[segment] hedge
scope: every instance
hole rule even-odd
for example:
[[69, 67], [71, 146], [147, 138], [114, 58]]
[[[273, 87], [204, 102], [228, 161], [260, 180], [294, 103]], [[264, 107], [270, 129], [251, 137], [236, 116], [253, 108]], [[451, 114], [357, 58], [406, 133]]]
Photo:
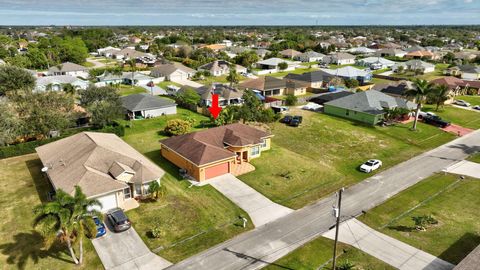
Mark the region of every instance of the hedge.
[[125, 129], [123, 125], [116, 124], [112, 126], [107, 126], [101, 129], [84, 128], [72, 129], [65, 131], [63, 135], [55, 138], [50, 138], [42, 140], [31, 141], [2, 147], [0, 147], [0, 159], [18, 156], [28, 154], [35, 153], [35, 148], [48, 143], [70, 136], [83, 131], [90, 131], [108, 133], [113, 133], [120, 137], [123, 137], [125, 133]]

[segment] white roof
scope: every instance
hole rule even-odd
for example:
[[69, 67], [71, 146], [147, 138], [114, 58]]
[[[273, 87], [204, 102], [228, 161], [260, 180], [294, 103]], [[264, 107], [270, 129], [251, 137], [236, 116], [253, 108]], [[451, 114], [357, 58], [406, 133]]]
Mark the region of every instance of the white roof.
[[380, 57], [368, 57], [366, 58], [357, 60], [360, 62], [371, 64], [378, 63], [389, 66], [390, 65], [394, 65], [395, 63], [396, 62]]
[[85, 83], [89, 83], [74, 76], [68, 75], [60, 75], [56, 76], [46, 76], [37, 78], [36, 86], [45, 86], [49, 84], [71, 84], [76, 82]]
[[356, 48], [352, 48], [348, 50], [347, 51], [347, 52], [354, 53], [372, 53], [376, 51], [376, 50], [364, 47], [354, 47]]
[[336, 69], [320, 69], [323, 71], [331, 75], [345, 77], [362, 77], [366, 76], [370, 73], [369, 72], [350, 66], [340, 68]]
[[272, 66], [276, 66], [281, 63], [284, 62], [288, 64], [288, 65], [292, 65], [296, 64], [295, 62], [283, 59], [277, 58], [270, 58], [265, 60], [257, 62], [257, 64], [267, 65]]

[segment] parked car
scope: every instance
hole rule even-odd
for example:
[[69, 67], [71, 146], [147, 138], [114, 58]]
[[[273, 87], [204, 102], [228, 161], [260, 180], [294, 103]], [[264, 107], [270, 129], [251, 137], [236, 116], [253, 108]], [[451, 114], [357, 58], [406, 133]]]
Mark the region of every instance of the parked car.
[[382, 161], [374, 159], [371, 159], [369, 160], [360, 166], [360, 171], [364, 172], [369, 173], [381, 167], [382, 165]]
[[300, 125], [301, 121], [300, 122], [299, 118], [297, 118], [293, 117], [291, 121], [287, 124], [290, 126], [297, 127]]
[[128, 230], [131, 226], [131, 222], [130, 221], [125, 214], [122, 209], [118, 208], [116, 208], [107, 212], [107, 216], [109, 221], [114, 228], [115, 233], [116, 232], [120, 232]]
[[444, 128], [450, 125], [450, 122], [448, 122], [444, 120], [438, 116], [434, 115], [436, 116], [427, 116], [423, 117], [423, 121], [428, 124], [430, 124], [439, 127]]
[[455, 100], [454, 103], [455, 104], [460, 106], [469, 107], [470, 107], [471, 104], [463, 100]]
[[480, 105], [476, 105], [472, 107], [472, 108], [476, 110], [480, 110]]
[[282, 123], [289, 124], [290, 122], [293, 118], [291, 115], [286, 115], [281, 121]]
[[420, 111], [419, 113], [419, 117], [417, 118], [422, 119], [426, 116], [435, 116], [437, 115], [431, 112], [426, 112]]
[[291, 119], [294, 120], [295, 120], [295, 119], [299, 121], [300, 125], [303, 121], [303, 117], [301, 116], [295, 116]]
[[95, 237], [96, 238], [104, 236], [106, 233], [106, 229], [105, 225], [98, 217], [94, 216], [93, 219], [97, 229], [97, 233]]

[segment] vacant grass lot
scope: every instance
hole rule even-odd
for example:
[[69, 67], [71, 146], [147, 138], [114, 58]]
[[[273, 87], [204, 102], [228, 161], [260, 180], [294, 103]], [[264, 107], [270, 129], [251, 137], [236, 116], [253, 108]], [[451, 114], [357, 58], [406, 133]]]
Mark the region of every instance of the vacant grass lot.
[[[360, 220], [373, 228], [449, 262], [456, 264], [461, 261], [464, 257], [480, 243], [480, 221], [478, 217], [478, 205], [480, 205], [480, 183], [479, 179], [468, 178], [461, 180], [455, 175], [437, 174], [411, 187], [360, 217]], [[438, 221], [438, 225], [429, 228], [425, 231], [418, 231], [414, 229], [414, 223], [411, 217], [432, 214]], [[408, 211], [420, 204], [422, 204], [409, 213]], [[438, 196], [433, 196], [438, 193]]]
[[121, 96], [131, 95], [132, 94], [145, 93], [148, 91], [144, 88], [139, 86], [135, 86], [120, 84], [118, 87], [118, 91]]
[[390, 127], [368, 127], [340, 118], [330, 116], [323, 114], [297, 110], [290, 113], [295, 114], [300, 114], [304, 116], [304, 123], [298, 128], [289, 127], [278, 122], [271, 125], [274, 136], [272, 140], [272, 149], [263, 153], [261, 157], [251, 161], [256, 168], [253, 172], [240, 176], [242, 180], [274, 201], [283, 205], [297, 209], [317, 200], [343, 186], [347, 186], [362, 180], [372, 175], [363, 173], [358, 170], [359, 165], [368, 159], [375, 158], [383, 161], [383, 168], [391, 167], [420, 153], [451, 140], [455, 137], [432, 126], [420, 123], [418, 132], [409, 131], [411, 124], [405, 125], [398, 124]]
[[[0, 195], [0, 234], [0, 269], [103, 269], [102, 265], [89, 239], [84, 239], [84, 266], [76, 267], [73, 263], [66, 247], [55, 245], [50, 248], [43, 246], [43, 236], [32, 228], [33, 218], [32, 207], [45, 201], [47, 193], [51, 188], [49, 183], [40, 173], [42, 165], [36, 154], [32, 154], [23, 156], [0, 160]], [[78, 256], [78, 245], [74, 245]]]
[[296, 68], [295, 70], [279, 72], [275, 73], [268, 74], [262, 75], [260, 76], [271, 76], [275, 77], [282, 78], [290, 73], [295, 74], [301, 74], [318, 70], [318, 68], [310, 68], [306, 67], [308, 68]]
[[466, 96], [458, 96], [454, 98], [458, 100], [463, 100], [469, 102], [472, 106], [476, 105], [480, 105], [480, 96], [464, 95]]
[[167, 87], [171, 85], [179, 87], [183, 86], [179, 84], [171, 81], [163, 81], [157, 84], [158, 87], [159, 85], [159, 87], [164, 89], [167, 90]]
[[[263, 269], [269, 270], [292, 269], [315, 269], [322, 270], [331, 269], [332, 266], [331, 261], [333, 250], [333, 240], [324, 237], [320, 237], [301, 247], [284, 257]], [[338, 266], [347, 261], [355, 265], [356, 269], [366, 269], [385, 270], [396, 269], [389, 265], [351, 246], [342, 243], [338, 243], [337, 248], [337, 253], [340, 257], [337, 257], [337, 266]]]
[[436, 63], [434, 72], [427, 73], [419, 75], [415, 75], [415, 73], [413, 72], [408, 71], [404, 73], [400, 74], [396, 73], [393, 73], [389, 76], [395, 77], [402, 78], [410, 80], [417, 79], [423, 79], [429, 81], [439, 78], [444, 77], [443, 72], [446, 68], [448, 68], [449, 64], [437, 64]]
[[460, 126], [473, 129], [480, 129], [480, 113], [459, 108], [453, 107], [454, 106], [445, 105], [444, 107], [440, 107], [438, 111], [435, 110], [437, 106], [429, 105], [425, 105], [422, 111], [431, 111], [433, 112], [442, 118], [454, 124], [460, 125]]
[[[177, 262], [194, 254], [231, 238], [235, 235], [246, 231], [252, 228], [252, 223], [248, 221], [248, 227], [244, 228], [240, 226], [239, 216], [248, 217], [246, 213], [231, 202], [209, 185], [201, 187], [190, 187], [189, 181], [181, 181], [177, 167], [161, 157], [159, 140], [165, 137], [162, 132], [168, 119], [180, 118], [185, 119], [190, 118], [195, 120], [198, 125], [201, 120], [207, 120], [204, 116], [179, 108], [176, 115], [131, 122], [130, 127], [126, 129], [126, 134], [123, 139], [166, 171], [166, 175], [162, 179], [162, 184], [166, 186], [167, 196], [155, 202], [149, 202], [141, 203], [140, 207], [127, 212], [137, 231], [150, 249], [163, 248], [158, 254], [172, 262]], [[150, 232], [157, 225], [164, 232], [160, 238], [151, 238]], [[201, 128], [196, 126], [195, 130]]]

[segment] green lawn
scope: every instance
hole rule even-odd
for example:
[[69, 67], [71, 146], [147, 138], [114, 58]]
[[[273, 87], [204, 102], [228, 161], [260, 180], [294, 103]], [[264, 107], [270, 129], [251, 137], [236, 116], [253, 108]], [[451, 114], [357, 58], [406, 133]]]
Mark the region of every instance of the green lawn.
[[252, 164], [256, 167], [256, 171], [240, 176], [239, 178], [274, 201], [289, 207], [297, 209], [317, 200], [343, 186], [352, 185], [372, 175], [358, 171], [358, 166], [368, 159], [377, 158], [383, 161], [383, 169], [393, 166], [418, 154], [451, 140], [456, 136], [442, 131], [435, 127], [419, 123], [419, 132], [410, 131], [411, 124], [405, 125], [398, 124], [390, 127], [368, 127], [347, 120], [318, 113], [297, 110], [290, 113], [304, 115], [304, 122], [299, 128], [292, 128], [278, 122], [270, 125], [274, 136], [272, 140], [272, 149], [263, 153], [260, 158], [252, 160]]
[[433, 112], [442, 118], [455, 124], [459, 125], [463, 127], [474, 129], [480, 129], [480, 113], [450, 106], [446, 105], [442, 108], [441, 106], [438, 111], [435, 110], [437, 106], [430, 105], [426, 105], [421, 109], [424, 111], [431, 111]]
[[168, 86], [173, 85], [173, 86], [182, 87], [182, 85], [175, 82], [169, 81], [163, 81], [157, 84], [157, 86], [166, 90]]
[[[369, 211], [359, 219], [373, 228], [449, 262], [456, 264], [461, 261], [464, 257], [480, 243], [480, 221], [478, 217], [478, 205], [480, 205], [480, 180], [466, 177], [463, 181], [456, 175], [437, 174], [407, 189], [383, 204]], [[416, 231], [411, 217], [431, 214], [438, 220], [438, 224], [423, 231]], [[414, 210], [409, 210], [416, 207]]]
[[[246, 213], [231, 202], [209, 185], [201, 187], [190, 187], [189, 181], [181, 181], [177, 168], [168, 161], [161, 157], [159, 140], [166, 137], [161, 132], [168, 120], [177, 118], [188, 119], [194, 119], [197, 125], [194, 130], [201, 129], [198, 125], [202, 120], [207, 120], [207, 117], [179, 108], [176, 115], [130, 122], [130, 128], [126, 128], [126, 134], [123, 139], [143, 154], [152, 160], [167, 172], [162, 179], [162, 184], [166, 186], [168, 195], [156, 202], [141, 203], [140, 207], [127, 212], [137, 231], [150, 249], [164, 247], [157, 253], [171, 262], [177, 262], [203, 250], [227, 240], [238, 234], [253, 228], [252, 223], [248, 221], [248, 227], [244, 228], [240, 226], [239, 216], [249, 217]], [[162, 229], [163, 235], [159, 238], [150, 238], [150, 230], [157, 225]]]
[[135, 86], [120, 84], [118, 90], [119, 88], [119, 94], [122, 96], [130, 95], [132, 94], [145, 93], [148, 91], [144, 88], [139, 86]]
[[435, 67], [435, 71], [433, 72], [423, 74], [419, 75], [415, 75], [414, 72], [412, 72], [408, 71], [402, 74], [394, 73], [393, 73], [389, 76], [395, 77], [402, 78], [410, 80], [415, 79], [423, 79], [429, 81], [439, 78], [444, 77], [443, 72], [446, 68], [448, 68], [449, 64], [436, 64]]
[[467, 159], [470, 161], [480, 163], [480, 152], [473, 154]]
[[384, 69], [375, 70], [371, 73], [374, 74], [380, 74], [391, 70], [390, 68], [386, 68]]
[[83, 63], [82, 66], [88, 67], [92, 67], [96, 66], [92, 63], [87, 61]]
[[333, 64], [329, 64], [331, 65], [328, 65], [330, 69], [336, 69], [349, 66], [360, 69], [362, 69], [362, 70], [366, 68], [367, 67], [363, 66], [352, 64], [339, 65]]
[[464, 95], [466, 96], [459, 96], [455, 97], [455, 99], [462, 100], [469, 102], [472, 106], [476, 105], [480, 105], [480, 96]]
[[[206, 85], [214, 83], [220, 83], [225, 84], [229, 83], [227, 80], [227, 75], [222, 75], [224, 76], [213, 76], [205, 77], [203, 80], [195, 81], [201, 84]], [[246, 77], [239, 75], [239, 81], [243, 81], [247, 79]]]
[[[36, 154], [22, 156], [0, 160], [0, 194], [3, 194], [0, 198], [0, 269], [103, 269], [102, 265], [89, 239], [84, 240], [84, 265], [78, 268], [73, 264], [66, 248], [56, 245], [48, 248], [43, 245], [43, 237], [32, 228], [33, 218], [32, 208], [46, 200], [47, 193], [50, 189], [49, 182], [40, 173], [42, 165]], [[74, 245], [76, 250], [78, 255], [78, 245]]]
[[373, 78], [369, 81], [371, 82], [369, 83], [376, 84], [391, 83], [395, 81], [384, 79], [377, 78]]
[[[333, 240], [326, 238], [320, 237], [301, 247], [284, 257], [264, 268], [268, 270], [296, 269], [315, 269], [324, 270], [331, 269], [331, 260], [333, 253]], [[337, 246], [337, 266], [347, 261], [354, 264], [357, 269], [394, 270], [395, 268], [355, 248], [340, 242]]]

